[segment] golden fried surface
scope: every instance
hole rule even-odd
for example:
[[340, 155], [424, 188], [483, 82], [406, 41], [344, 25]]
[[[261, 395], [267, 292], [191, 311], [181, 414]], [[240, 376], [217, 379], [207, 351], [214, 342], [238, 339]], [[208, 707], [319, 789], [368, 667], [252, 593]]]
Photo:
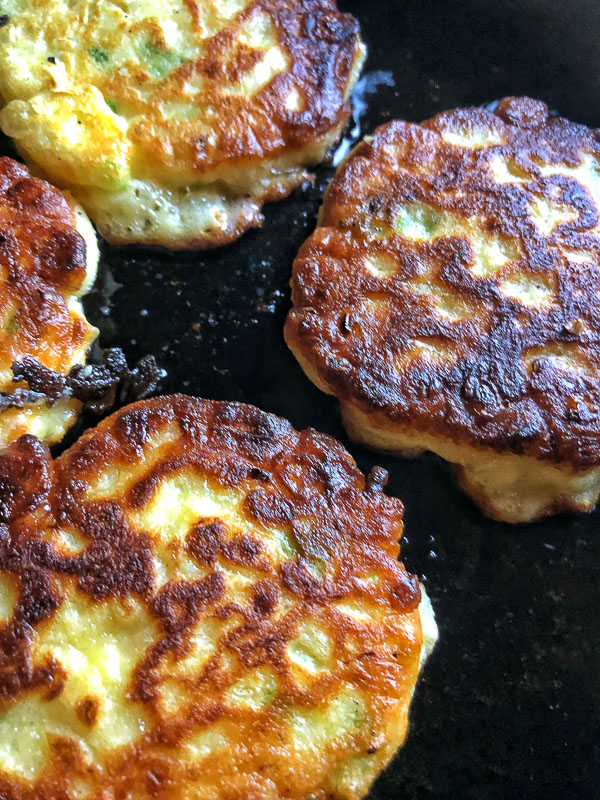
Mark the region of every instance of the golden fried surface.
[[[342, 166], [328, 190], [317, 230], [302, 248], [294, 265], [292, 310], [286, 324], [286, 339], [314, 382], [340, 398], [352, 435], [393, 451], [431, 449], [463, 465], [481, 455], [494, 460], [505, 453], [527, 459], [510, 491], [518, 504], [518, 480], [537, 465], [551, 472], [540, 483], [558, 482], [538, 508], [509, 512], [526, 519], [566, 506], [590, 508], [600, 492], [600, 310], [600, 228], [600, 141], [597, 132], [559, 118], [549, 118], [544, 104], [525, 98], [506, 98], [493, 111], [473, 109], [446, 112], [420, 125], [392, 121], [358, 146]], [[487, 475], [468, 488], [486, 506], [486, 485], [494, 476]], [[506, 519], [500, 495], [487, 511]], [[566, 486], [565, 481], [581, 478], [584, 484]]]
[[104, 236], [111, 241], [155, 243], [174, 248], [207, 247], [232, 240], [252, 226], [261, 224], [261, 204], [287, 195], [307, 178], [306, 167], [320, 162], [339, 135], [349, 115], [347, 99], [365, 57], [354, 18], [338, 12], [334, 0], [124, 0], [109, 3], [87, 0], [9, 0], [2, 7], [9, 21], [0, 29], [0, 91], [7, 105], [0, 115], [1, 130], [13, 137], [24, 157], [59, 185], [69, 189], [80, 200]]
[[53, 463], [41, 442], [25, 436], [0, 457], [0, 681], [0, 795], [7, 800], [42, 800], [46, 798], [183, 799], [360, 798], [405, 738], [408, 708], [420, 663], [435, 640], [435, 623], [418, 583], [398, 561], [402, 503], [383, 495], [379, 471], [366, 482], [347, 452], [335, 441], [310, 429], [299, 434], [285, 421], [248, 406], [174, 396], [139, 402], [110, 416]]
[[87, 291], [95, 276], [98, 250], [94, 232], [84, 213], [72, 201], [46, 182], [31, 176], [25, 167], [8, 158], [0, 158], [0, 394], [0, 447], [26, 433], [32, 433], [51, 443], [59, 440], [76, 418], [80, 402], [64, 398], [50, 408], [42, 399], [13, 404], [22, 387], [13, 382], [12, 363], [28, 356], [34, 357], [45, 366], [66, 375], [73, 365], [82, 362], [97, 332], [86, 320], [78, 298]]

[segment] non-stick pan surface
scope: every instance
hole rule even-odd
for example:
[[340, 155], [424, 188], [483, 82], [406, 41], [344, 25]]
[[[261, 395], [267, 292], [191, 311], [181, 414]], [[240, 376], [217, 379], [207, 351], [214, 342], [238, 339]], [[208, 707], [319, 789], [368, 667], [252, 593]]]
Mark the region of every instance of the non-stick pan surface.
[[[405, 502], [406, 539], [402, 550], [407, 565], [425, 581], [440, 625], [440, 640], [415, 694], [411, 729], [406, 746], [373, 789], [372, 799], [560, 798], [600, 798], [600, 511], [584, 516], [562, 516], [528, 526], [509, 526], [488, 520], [461, 494], [444, 463], [430, 455], [409, 463], [371, 453], [348, 442], [340, 423], [335, 402], [311, 386], [283, 342], [282, 327], [288, 307], [291, 263], [300, 245], [313, 228], [323, 191], [334, 170], [319, 168], [315, 185], [266, 210], [265, 225], [233, 245], [210, 253], [180, 255], [137, 247], [117, 248], [104, 245], [100, 281], [86, 305], [90, 319], [102, 329], [102, 344], [122, 346], [130, 359], [152, 352], [168, 373], [162, 389], [214, 398], [245, 401], [289, 418], [296, 427], [314, 426], [343, 440], [365, 471], [378, 462], [390, 471], [389, 491]], [[545, 100], [557, 113], [592, 126], [600, 126], [600, 4], [595, 0], [473, 0], [469, 2], [388, 0], [340, 0], [340, 7], [357, 15], [370, 53], [358, 99], [352, 135], [364, 134], [392, 117], [418, 121], [449, 107], [483, 104], [509, 94], [528, 94]], [[2, 151], [12, 154], [9, 143], [2, 139]]]

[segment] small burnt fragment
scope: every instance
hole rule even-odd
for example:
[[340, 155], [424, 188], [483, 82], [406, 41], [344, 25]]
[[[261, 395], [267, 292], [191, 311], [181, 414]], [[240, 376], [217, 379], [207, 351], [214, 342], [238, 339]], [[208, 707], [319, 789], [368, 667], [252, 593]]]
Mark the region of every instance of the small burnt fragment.
[[64, 395], [68, 385], [68, 378], [46, 367], [34, 358], [30, 356], [25, 356], [24, 360], [12, 362], [13, 382], [25, 381], [31, 390], [44, 396], [51, 405]]
[[46, 395], [42, 393], [25, 389], [19, 388], [12, 392], [0, 392], [0, 412], [12, 408], [17, 408], [21, 409], [27, 406], [40, 403], [46, 399]]
[[21, 407], [28, 403], [44, 400], [50, 407], [63, 397], [72, 397], [82, 402], [85, 408], [97, 414], [103, 414], [115, 407], [145, 398], [157, 390], [165, 374], [151, 354], [140, 359], [131, 370], [128, 366], [126, 358], [121, 348], [110, 348], [102, 351], [101, 360], [85, 365], [75, 365], [66, 377], [48, 368], [30, 356], [12, 364], [14, 382], [25, 381], [30, 390], [17, 390], [13, 393], [1, 393], [0, 398], [0, 408]]
[[379, 493], [383, 492], [389, 480], [389, 474], [387, 470], [378, 466], [374, 466], [370, 472], [366, 479], [366, 491], [372, 493]]

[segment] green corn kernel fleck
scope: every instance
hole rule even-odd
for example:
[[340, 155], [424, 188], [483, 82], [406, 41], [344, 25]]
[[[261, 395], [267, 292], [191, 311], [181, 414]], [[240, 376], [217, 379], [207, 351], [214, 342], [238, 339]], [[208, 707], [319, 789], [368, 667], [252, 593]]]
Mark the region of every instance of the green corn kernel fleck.
[[97, 63], [102, 64], [107, 64], [109, 60], [109, 56], [104, 49], [97, 47], [91, 47], [88, 52], [94, 59]]

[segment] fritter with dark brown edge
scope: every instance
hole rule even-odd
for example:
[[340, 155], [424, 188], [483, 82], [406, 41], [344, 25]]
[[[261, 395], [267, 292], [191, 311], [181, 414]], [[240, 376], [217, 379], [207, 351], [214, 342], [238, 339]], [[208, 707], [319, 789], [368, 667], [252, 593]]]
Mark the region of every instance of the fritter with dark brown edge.
[[340, 443], [311, 429], [298, 434], [288, 422], [249, 406], [170, 396], [137, 403], [110, 416], [53, 463], [44, 444], [24, 436], [0, 457], [0, 795], [7, 800], [160, 798], [168, 800], [312, 798], [360, 798], [406, 737], [408, 709], [419, 667], [436, 637], [435, 622], [418, 581], [397, 561], [403, 505], [382, 493], [385, 475], [377, 468], [366, 481]]
[[57, 442], [74, 422], [81, 404], [71, 397], [62, 398], [50, 406], [43, 394], [30, 390], [24, 382], [13, 382], [13, 363], [32, 357], [61, 376], [67, 374], [74, 365], [82, 363], [98, 331], [86, 321], [79, 299], [90, 288], [96, 273], [98, 250], [95, 233], [85, 214], [72, 199], [42, 180], [32, 177], [25, 167], [8, 158], [0, 158], [0, 447], [26, 433], [31, 433], [50, 443]]
[[349, 15], [339, 13], [334, 0], [125, 0], [105, 3], [89, 0], [12, 0], [0, 33], [0, 92], [6, 105], [0, 115], [1, 129], [13, 139], [26, 160], [63, 188], [68, 188], [86, 209], [101, 232], [109, 241], [157, 244], [176, 249], [204, 248], [232, 241], [249, 228], [262, 224], [262, 203], [284, 197], [308, 178], [307, 168], [322, 161], [340, 135], [349, 115], [348, 99], [365, 58], [357, 21]]
[[401, 122], [385, 124], [358, 146], [340, 168], [327, 193], [316, 231], [302, 248], [294, 264], [293, 307], [286, 324], [285, 337], [309, 377], [320, 388], [339, 397], [345, 424], [351, 437], [372, 446], [409, 455], [430, 449], [454, 464], [462, 484], [489, 515], [512, 522], [526, 521], [564, 509], [588, 510], [596, 503], [600, 490], [600, 225], [600, 138], [598, 132], [549, 115], [545, 104], [526, 98], [506, 98], [493, 110], [469, 109], [446, 112], [420, 125]]

